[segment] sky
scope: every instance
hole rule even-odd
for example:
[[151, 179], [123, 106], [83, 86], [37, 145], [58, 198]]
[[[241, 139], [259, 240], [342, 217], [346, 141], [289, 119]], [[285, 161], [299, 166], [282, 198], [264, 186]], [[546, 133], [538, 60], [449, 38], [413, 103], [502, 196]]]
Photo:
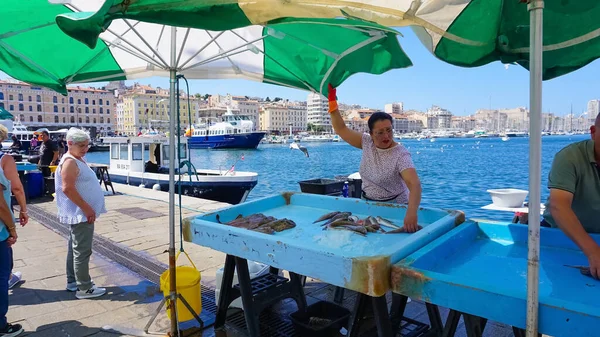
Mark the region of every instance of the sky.
[[[529, 72], [518, 65], [505, 66], [499, 62], [476, 68], [464, 68], [447, 64], [433, 56], [420, 42], [410, 28], [402, 28], [399, 40], [402, 47], [413, 63], [413, 67], [402, 69], [394, 69], [381, 75], [357, 74], [346, 80], [337, 90], [337, 94], [339, 102], [382, 110], [385, 104], [395, 102], [404, 102], [404, 110], [413, 109], [423, 111], [435, 104], [450, 111], [455, 115], [471, 115], [478, 109], [495, 109], [519, 107], [529, 107]], [[582, 69], [555, 79], [543, 82], [543, 112], [550, 112], [560, 115], [569, 114], [572, 105], [574, 112], [581, 112], [585, 110], [590, 99], [600, 98], [598, 84], [600, 72], [600, 61], [595, 61]], [[245, 80], [189, 80], [191, 93], [271, 97], [280, 97], [292, 100], [306, 100], [308, 92]], [[143, 84], [168, 88], [168, 78], [154, 77], [136, 81]], [[99, 83], [89, 85], [98, 87]]]

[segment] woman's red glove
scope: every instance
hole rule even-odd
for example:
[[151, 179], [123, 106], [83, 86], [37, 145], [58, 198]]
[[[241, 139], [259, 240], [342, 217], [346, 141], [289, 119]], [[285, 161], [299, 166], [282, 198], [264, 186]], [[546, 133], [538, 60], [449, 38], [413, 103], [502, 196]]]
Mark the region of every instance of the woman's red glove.
[[337, 98], [336, 93], [336, 88], [335, 88], [330, 84], [328, 84], [328, 96], [329, 108], [328, 112], [331, 113], [338, 110]]

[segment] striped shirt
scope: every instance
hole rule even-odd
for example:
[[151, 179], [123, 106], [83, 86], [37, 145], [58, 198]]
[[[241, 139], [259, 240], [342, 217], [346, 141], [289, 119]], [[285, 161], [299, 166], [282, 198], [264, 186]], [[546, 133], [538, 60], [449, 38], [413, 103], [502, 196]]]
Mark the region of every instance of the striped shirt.
[[86, 222], [87, 218], [81, 209], [66, 196], [62, 189], [62, 181], [61, 174], [62, 166], [67, 158], [72, 158], [77, 164], [79, 171], [78, 177], [76, 178], [75, 187], [78, 192], [85, 202], [89, 204], [94, 210], [97, 218], [101, 214], [106, 212], [105, 206], [104, 193], [100, 185], [97, 177], [93, 170], [82, 160], [77, 159], [67, 152], [62, 158], [55, 173], [55, 189], [59, 220], [61, 223], [71, 225]]
[[407, 149], [400, 144], [387, 149], [380, 149], [376, 147], [371, 137], [367, 132], [362, 135], [362, 157], [359, 171], [362, 182], [362, 189], [368, 198], [374, 200], [386, 200], [394, 198], [391, 202], [396, 202], [402, 204], [407, 204], [409, 199], [409, 191], [405, 183], [400, 174], [406, 169], [414, 167], [410, 154]]

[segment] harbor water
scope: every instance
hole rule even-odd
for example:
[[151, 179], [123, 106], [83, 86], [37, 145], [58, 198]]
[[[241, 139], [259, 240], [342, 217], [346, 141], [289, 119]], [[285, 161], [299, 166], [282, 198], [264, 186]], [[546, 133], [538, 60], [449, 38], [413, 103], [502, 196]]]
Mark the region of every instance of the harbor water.
[[[528, 162], [529, 139], [517, 137], [504, 142], [499, 138], [437, 138], [433, 143], [429, 139], [417, 140], [410, 139], [401, 141], [411, 154], [421, 180], [423, 189], [422, 205], [428, 207], [463, 210], [467, 217], [509, 221], [513, 218], [511, 213], [484, 210], [480, 208], [492, 202], [487, 189], [516, 188], [528, 190]], [[251, 200], [285, 191], [300, 191], [298, 181], [320, 178], [332, 178], [338, 175], [348, 175], [358, 171], [362, 152], [342, 142], [330, 143], [302, 143], [308, 150], [309, 158], [300, 151], [290, 149], [288, 144], [260, 144], [257, 150], [192, 150], [192, 163], [199, 169], [220, 169], [227, 172], [233, 165], [236, 171], [252, 171], [259, 173], [259, 181], [247, 198]], [[573, 142], [589, 139], [589, 135], [578, 135], [574, 136], [546, 136], [542, 138], [542, 197], [544, 202], [548, 195], [547, 178], [554, 156], [560, 149]], [[88, 153], [87, 158], [88, 162], [109, 163], [109, 154], [106, 152]]]

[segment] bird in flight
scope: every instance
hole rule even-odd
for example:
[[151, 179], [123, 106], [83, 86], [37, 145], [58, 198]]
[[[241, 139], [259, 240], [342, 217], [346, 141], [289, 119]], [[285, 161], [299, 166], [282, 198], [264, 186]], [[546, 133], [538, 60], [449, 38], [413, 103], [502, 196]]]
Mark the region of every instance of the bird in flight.
[[305, 147], [301, 146], [296, 142], [294, 142], [290, 144], [290, 149], [296, 149], [301, 151], [307, 156], [305, 157], [309, 157], [308, 151]]

